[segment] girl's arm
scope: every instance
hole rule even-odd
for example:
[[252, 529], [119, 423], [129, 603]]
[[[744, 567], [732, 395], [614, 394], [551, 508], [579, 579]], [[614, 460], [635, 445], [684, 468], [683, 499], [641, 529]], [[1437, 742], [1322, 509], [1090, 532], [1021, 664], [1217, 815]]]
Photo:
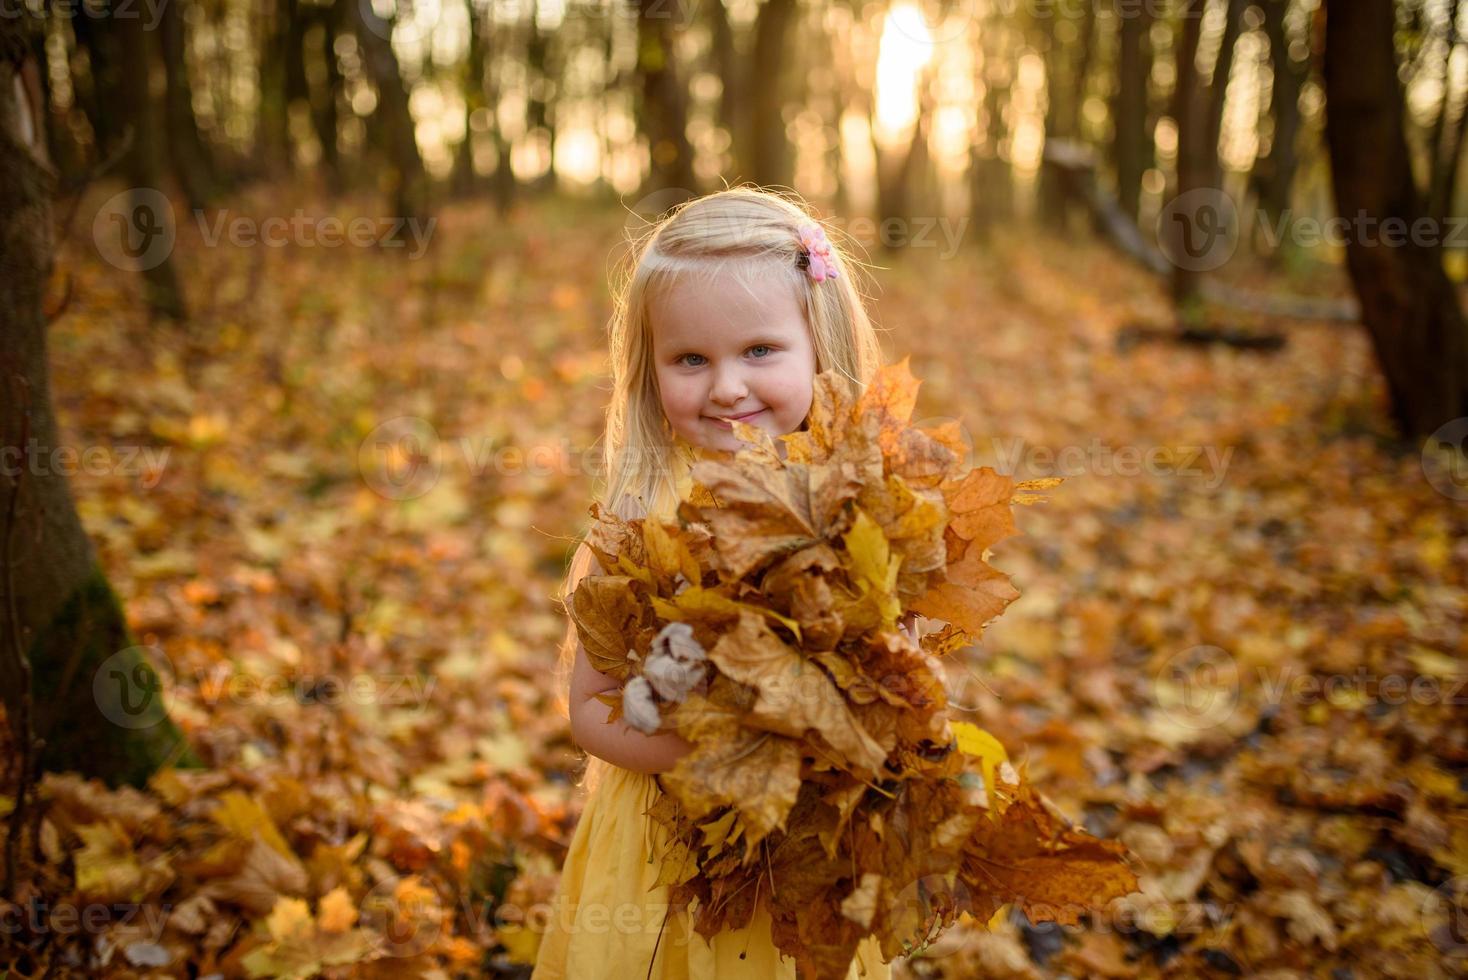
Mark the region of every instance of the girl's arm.
[[[675, 733], [648, 735], [634, 729], [623, 719], [608, 725], [611, 707], [596, 698], [596, 694], [617, 689], [617, 680], [593, 668], [582, 644], [577, 639], [569, 687], [569, 712], [572, 737], [583, 750], [616, 766], [647, 774], [666, 772], [685, 754], [692, 750], [692, 745]], [[571, 592], [594, 563], [589, 547], [583, 543], [578, 551], [575, 563], [582, 571], [568, 583], [567, 594]]]
[[596, 698], [596, 694], [617, 688], [617, 681], [591, 666], [584, 649], [578, 640], [570, 686], [570, 721], [573, 738], [583, 750], [616, 766], [644, 774], [656, 774], [668, 771], [684, 755], [694, 747], [680, 736], [672, 732], [649, 735], [632, 728], [623, 717], [607, 725], [611, 707]]

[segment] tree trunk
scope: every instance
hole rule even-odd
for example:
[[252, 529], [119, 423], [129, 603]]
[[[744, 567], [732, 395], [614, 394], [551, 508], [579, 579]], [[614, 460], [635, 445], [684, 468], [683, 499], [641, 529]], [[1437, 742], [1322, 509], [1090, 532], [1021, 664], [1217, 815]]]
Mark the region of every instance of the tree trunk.
[[[499, 120], [500, 89], [495, 70], [496, 61], [505, 58], [504, 47], [497, 46], [497, 37], [491, 19], [486, 25], [484, 36], [484, 59], [488, 70], [483, 77], [485, 103], [489, 113], [490, 132], [496, 151], [496, 167], [491, 180], [492, 195], [498, 215], [503, 216], [508, 213], [517, 195], [518, 183], [512, 166], [510, 141], [506, 136]], [[609, 46], [613, 29], [608, 27]], [[498, 38], [502, 41], [502, 31]], [[612, 53], [608, 47], [608, 57]]]
[[[1061, 44], [1055, 27], [1064, 12], [1059, 8], [1045, 19], [1048, 44], [1044, 59], [1047, 83], [1047, 104], [1044, 129], [1044, 139], [1080, 140], [1080, 122], [1094, 53], [1097, 18], [1096, 3], [1086, 3], [1078, 27], [1075, 51]], [[1069, 224], [1072, 200], [1067, 191], [1067, 176], [1042, 162], [1039, 192], [1039, 211], [1046, 223], [1063, 231]]]
[[339, 145], [338, 100], [344, 86], [344, 79], [336, 54], [336, 41], [340, 31], [345, 27], [345, 4], [349, 0], [335, 0], [328, 6], [317, 8], [315, 19], [322, 32], [317, 50], [324, 66], [323, 83], [318, 90], [309, 93], [312, 124], [322, 151], [322, 163], [326, 171], [328, 185], [333, 193], [341, 193], [343, 182]]
[[[1411, 229], [1425, 214], [1424, 202], [1413, 176], [1404, 129], [1404, 104], [1393, 47], [1394, 14], [1392, 0], [1330, 0], [1326, 9], [1324, 75], [1327, 102], [1326, 131], [1338, 212], [1351, 224], [1346, 253], [1348, 268], [1389, 393], [1392, 415], [1404, 437], [1423, 437], [1453, 419], [1468, 415], [1468, 328], [1443, 268], [1441, 246], [1418, 243]], [[1404, 222], [1403, 244], [1395, 245], [1381, 225], [1386, 218]]]
[[[1068, 127], [1069, 121], [1078, 117], [1078, 113], [1068, 112], [1063, 101], [1074, 94], [1074, 88], [1063, 85], [1062, 66], [1069, 63], [1068, 53], [1062, 44], [1056, 27], [1059, 19], [1068, 15], [1056, 9], [1042, 19], [1045, 42], [1042, 61], [1045, 70], [1046, 90], [1046, 106], [1043, 124], [1044, 139], [1074, 139], [1074, 134]], [[1042, 163], [1037, 194], [1039, 215], [1044, 223], [1058, 229], [1064, 228], [1067, 212], [1063, 175]], [[990, 47], [985, 44], [986, 77], [992, 73], [988, 69]], [[986, 80], [986, 105], [989, 87]], [[1092, 9], [1093, 5], [1087, 4], [1087, 10]]]
[[[122, 163], [122, 171], [136, 201], [128, 210], [135, 217], [146, 214], [151, 225], [160, 225], [167, 219], [151, 213], [154, 209], [143, 194], [152, 189], [163, 191], [163, 170], [159, 157], [161, 129], [152, 92], [152, 78], [155, 66], [154, 32], [146, 29], [144, 19], [136, 16], [115, 16], [107, 18], [105, 29], [112, 33], [119, 56], [116, 93], [119, 113], [132, 133], [131, 141]], [[146, 302], [153, 314], [177, 321], [186, 318], [185, 303], [171, 254], [143, 269]]]
[[1222, 125], [1227, 91], [1238, 40], [1242, 30], [1244, 13], [1248, 5], [1248, 0], [1228, 0], [1223, 34], [1214, 66], [1208, 93], [1207, 129], [1203, 138], [1211, 163], [1210, 185], [1222, 187], [1222, 164], [1219, 153]]
[[[546, 133], [549, 153], [546, 171], [533, 182], [536, 190], [542, 193], [554, 193], [557, 183], [554, 156], [557, 132], [556, 121], [556, 74], [551, 63], [551, 47], [553, 36], [540, 28], [537, 13], [541, 0], [537, 0], [531, 6], [528, 24], [529, 36], [526, 53], [528, 76], [532, 81], [531, 92], [526, 104], [526, 129], [528, 134], [540, 129]], [[654, 15], [665, 19], [671, 16], [670, 10], [659, 0], [655, 0], [647, 9], [656, 11]], [[669, 32], [669, 50], [672, 50], [672, 36]]]
[[287, 47], [290, 34], [290, 19], [286, 0], [263, 0], [259, 7], [260, 27], [257, 130], [255, 144], [257, 168], [267, 176], [274, 176], [290, 170], [294, 164], [289, 135], [287, 64], [288, 60]]
[[[928, 144], [933, 98], [931, 94], [931, 75], [925, 72], [918, 81], [918, 110], [909, 142], [895, 166], [884, 168], [880, 165], [883, 155], [880, 147], [874, 139], [873, 145], [878, 157], [878, 202], [880, 223], [892, 218], [907, 220], [918, 210], [928, 210], [927, 203], [914, 203], [915, 190], [921, 193], [925, 175], [929, 171], [931, 163]], [[882, 235], [879, 240], [884, 250], [894, 251], [902, 245], [899, 240]], [[871, 126], [875, 133], [875, 119]]]
[[183, 191], [191, 208], [205, 208], [218, 193], [218, 176], [209, 150], [199, 130], [194, 113], [192, 87], [188, 76], [185, 19], [179, 1], [162, 4], [160, 12], [159, 33], [166, 78], [165, 120], [168, 154], [172, 172]]
[[409, 107], [409, 97], [401, 76], [398, 60], [390, 42], [392, 25], [377, 15], [370, 3], [349, 2], [348, 6], [353, 13], [363, 64], [377, 91], [378, 103], [374, 116], [380, 120], [381, 136], [392, 183], [391, 194], [395, 218], [426, 220], [428, 216], [428, 181], [416, 140], [415, 126]]
[[70, 18], [78, 50], [85, 52], [87, 72], [77, 78], [76, 103], [84, 112], [92, 131], [94, 146], [99, 153], [116, 145], [120, 138], [122, 126], [117, 119], [115, 112], [104, 110], [104, 93], [116, 92], [118, 56], [111, 30], [98, 19], [88, 16]]
[[1154, 147], [1149, 123], [1148, 99], [1152, 62], [1149, 34], [1152, 21], [1147, 5], [1125, 6], [1118, 3], [1116, 12], [1120, 21], [1118, 88], [1112, 111], [1115, 122], [1112, 150], [1113, 164], [1117, 177], [1117, 196], [1123, 210], [1135, 220], [1139, 214], [1142, 183], [1145, 171], [1154, 164]]
[[1301, 126], [1299, 98], [1309, 70], [1309, 61], [1292, 59], [1286, 18], [1290, 0], [1263, 0], [1264, 28], [1269, 43], [1273, 80], [1268, 111], [1273, 121], [1273, 133], [1268, 152], [1255, 163], [1252, 179], [1261, 208], [1272, 227], [1290, 206], [1292, 190], [1298, 165], [1296, 145]]
[[983, 92], [981, 120], [983, 138], [971, 145], [969, 161], [969, 208], [972, 227], [980, 240], [987, 239], [994, 228], [1013, 216], [1013, 187], [1010, 164], [1000, 155], [999, 148], [1007, 132], [1003, 109], [1009, 100], [1013, 81], [1011, 52], [1007, 50], [1003, 14], [991, 9], [977, 38], [979, 84]]
[[[1205, 97], [1195, 65], [1201, 38], [1201, 22], [1207, 0], [1185, 0], [1176, 50], [1176, 83], [1173, 112], [1177, 130], [1177, 197], [1207, 187], [1216, 165], [1216, 147], [1210, 150], [1206, 142], [1208, 131]], [[1200, 274], [1186, 262], [1175, 260], [1172, 281], [1172, 298], [1179, 317], [1186, 326], [1196, 316], [1201, 296]], [[1169, 255], [1175, 258], [1187, 254], [1186, 234], [1190, 231], [1185, 220], [1165, 223], [1164, 232], [1170, 239]]]
[[650, 188], [694, 190], [693, 151], [687, 136], [687, 96], [677, 61], [674, 10], [660, 0], [637, 0], [639, 8], [638, 27], [638, 72], [642, 82], [642, 118], [651, 156]]
[[729, 21], [726, 0], [709, 0], [708, 4], [714, 63], [717, 67], [722, 85], [719, 106], [719, 120], [730, 138], [730, 172], [742, 177], [746, 155], [744, 144], [748, 124], [744, 117], [743, 80], [744, 63], [738, 59], [733, 31]]
[[[96, 560], [74, 507], [63, 468], [53, 464], [62, 443], [50, 396], [42, 300], [52, 261], [52, 173], [42, 158], [41, 120], [19, 95], [12, 64], [0, 59], [0, 332], [0, 508], [0, 691], [12, 729], [27, 714], [34, 734], [41, 739], [40, 768], [55, 771], [75, 770], [111, 783], [141, 785], [152, 772], [175, 755], [180, 764], [197, 765], [197, 759], [167, 715], [158, 678], [129, 634], [121, 608]], [[0, 50], [7, 50], [18, 25], [0, 21]]]
[[1455, 120], [1450, 123], [1450, 110], [1453, 92], [1451, 66], [1453, 55], [1460, 43], [1457, 24], [1462, 5], [1461, 0], [1455, 0], [1449, 11], [1447, 50], [1443, 63], [1443, 92], [1430, 146], [1432, 153], [1428, 214], [1441, 221], [1452, 213], [1464, 134], [1464, 126], [1468, 121], [1468, 92]]
[[467, 58], [462, 89], [464, 101], [464, 138], [457, 150], [453, 178], [454, 194], [463, 197], [472, 196], [478, 188], [480, 182], [474, 166], [474, 137], [473, 122], [476, 112], [486, 109], [485, 88], [485, 35], [492, 25], [481, 23], [481, 15], [473, 0], [465, 0], [469, 34]]
[[757, 17], [749, 90], [750, 101], [749, 126], [750, 178], [760, 184], [788, 184], [788, 149], [782, 101], [782, 73], [790, 25], [796, 12], [795, 0], [764, 0]]

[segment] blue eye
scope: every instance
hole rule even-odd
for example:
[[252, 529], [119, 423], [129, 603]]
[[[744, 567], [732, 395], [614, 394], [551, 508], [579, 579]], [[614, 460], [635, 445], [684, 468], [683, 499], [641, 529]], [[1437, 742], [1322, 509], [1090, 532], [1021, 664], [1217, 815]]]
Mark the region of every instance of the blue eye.
[[[686, 358], [701, 358], [703, 355], [693, 354], [686, 354], [680, 356], [678, 359], [678, 363], [682, 364], [686, 364]], [[696, 365], [687, 365], [690, 366], [698, 366]]]
[[772, 352], [772, 348], [768, 345], [762, 345], [756, 345], [750, 348], [751, 351], [760, 350], [764, 350], [768, 352]]

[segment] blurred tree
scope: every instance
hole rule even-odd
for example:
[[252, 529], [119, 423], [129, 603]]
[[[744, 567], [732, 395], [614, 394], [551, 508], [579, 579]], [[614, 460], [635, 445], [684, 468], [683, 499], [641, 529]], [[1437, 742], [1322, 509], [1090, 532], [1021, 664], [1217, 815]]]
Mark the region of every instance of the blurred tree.
[[[0, 19], [0, 229], [0, 433], [0, 602], [0, 692], [18, 751], [28, 755], [32, 735], [41, 740], [38, 765], [51, 771], [74, 770], [114, 783], [140, 784], [166, 760], [198, 764], [178, 729], [163, 710], [158, 679], [128, 631], [121, 607], [95, 557], [72, 502], [64, 467], [55, 465], [62, 440], [50, 397], [43, 298], [53, 265], [51, 197], [56, 189], [45, 148], [39, 86], [16, 84], [23, 75], [24, 26], [13, 19]], [[35, 76], [34, 61], [24, 73]]]
[[[536, 190], [548, 193], [556, 190], [555, 151], [557, 135], [556, 113], [558, 72], [554, 63], [552, 34], [541, 27], [539, 19], [541, 0], [532, 0], [528, 21], [528, 40], [526, 48], [527, 73], [526, 133], [544, 133], [549, 151], [547, 169], [535, 182]], [[659, 12], [659, 16], [667, 17], [669, 8], [659, 1], [650, 6]]]
[[[1175, 83], [1172, 112], [1177, 132], [1176, 196], [1180, 197], [1206, 187], [1213, 169], [1205, 140], [1207, 125], [1206, 91], [1200, 81], [1195, 65], [1202, 34], [1202, 22], [1207, 0], [1183, 0], [1175, 52]], [[1196, 317], [1201, 297], [1201, 279], [1197, 271], [1184, 263], [1175, 263], [1172, 275], [1172, 298], [1181, 320], [1187, 325]], [[1170, 238], [1169, 255], [1185, 255], [1185, 237], [1190, 230], [1186, 225], [1187, 215], [1173, 215], [1176, 220], [1167, 223], [1161, 232]]]
[[[648, 142], [651, 164], [649, 183], [652, 189], [677, 188], [693, 190], [692, 148], [687, 136], [687, 92], [678, 64], [676, 47], [677, 33], [673, 18], [674, 8], [661, 0], [630, 0], [637, 4], [638, 53], [637, 64], [641, 82], [640, 121]], [[792, 0], [771, 0], [783, 3]]]
[[1207, 185], [1221, 188], [1223, 167], [1219, 152], [1226, 98], [1239, 38], [1242, 32], [1244, 16], [1250, 0], [1227, 0], [1222, 34], [1207, 88], [1207, 127], [1201, 135], [1203, 142], [1202, 153], [1211, 169]]
[[1111, 160], [1116, 174], [1117, 196], [1122, 210], [1134, 220], [1138, 218], [1143, 175], [1155, 162], [1152, 121], [1149, 109], [1149, 93], [1153, 62], [1150, 32], [1152, 21], [1150, 7], [1145, 4], [1129, 4], [1114, 0], [1118, 21], [1118, 53], [1115, 95], [1112, 103], [1113, 129]]
[[[303, 35], [308, 50], [315, 48], [319, 72], [307, 72], [308, 95], [312, 125], [322, 152], [321, 162], [329, 186], [334, 193], [343, 189], [343, 175], [339, 144], [340, 140], [338, 106], [343, 91], [344, 83], [336, 49], [338, 39], [345, 27], [346, 6], [351, 0], [328, 0], [328, 2], [309, 7], [309, 25]], [[317, 77], [313, 84], [311, 77], [314, 73]]]
[[1465, 128], [1468, 123], [1468, 92], [1460, 95], [1456, 119], [1451, 120], [1454, 87], [1451, 66], [1454, 55], [1463, 44], [1458, 25], [1463, 7], [1462, 0], [1452, 0], [1446, 11], [1446, 37], [1442, 62], [1442, 92], [1428, 148], [1431, 156], [1428, 214], [1435, 219], [1444, 220], [1451, 214], [1455, 199]]
[[468, 31], [468, 46], [461, 89], [464, 101], [464, 138], [458, 145], [453, 175], [453, 188], [456, 195], [465, 196], [474, 194], [480, 182], [474, 166], [474, 127], [482, 118], [497, 129], [497, 121], [490, 121], [491, 115], [486, 90], [487, 51], [493, 28], [491, 11], [481, 11], [474, 0], [465, 0]]
[[172, 172], [184, 193], [190, 208], [203, 208], [213, 201], [221, 191], [221, 181], [210, 150], [199, 130], [193, 107], [193, 89], [189, 78], [186, 30], [185, 0], [177, 0], [160, 5], [158, 26], [166, 79], [164, 114], [167, 137], [167, 150]]
[[1288, 23], [1290, 0], [1260, 0], [1263, 14], [1263, 27], [1268, 40], [1272, 79], [1267, 112], [1272, 121], [1272, 133], [1266, 152], [1256, 160], [1251, 175], [1251, 182], [1268, 222], [1274, 225], [1289, 207], [1298, 163], [1297, 143], [1302, 123], [1299, 99], [1310, 70], [1310, 59], [1294, 57]]
[[408, 219], [426, 219], [429, 213], [428, 180], [416, 138], [416, 128], [409, 107], [409, 97], [391, 41], [393, 25], [378, 15], [369, 2], [350, 2], [346, 4], [354, 15], [356, 36], [364, 67], [377, 93], [377, 105], [374, 114], [379, 122], [379, 135], [386, 160], [393, 216]]
[[[871, 123], [874, 151], [877, 162], [878, 217], [883, 221], [891, 218], [905, 219], [922, 210], [926, 210], [931, 202], [919, 202], [914, 198], [920, 193], [931, 164], [928, 145], [934, 101], [931, 70], [924, 70], [917, 83], [918, 101], [916, 116], [906, 146], [888, 153], [875, 138], [875, 119]], [[902, 247], [903, 239], [882, 234], [881, 243], [885, 250], [892, 251]]]
[[[157, 60], [155, 32], [146, 29], [140, 8], [129, 8], [126, 14], [120, 4], [101, 20], [111, 41], [106, 49], [115, 69], [113, 77], [118, 114], [125, 122], [128, 140], [121, 164], [122, 174], [135, 197], [145, 191], [164, 188], [160, 151], [164, 144], [158, 106], [150, 92], [151, 80]], [[142, 271], [147, 304], [154, 314], [174, 320], [186, 319], [186, 309], [172, 254]], [[138, 221], [140, 215], [151, 214], [151, 208], [138, 196], [129, 213]]]
[[969, 146], [969, 201], [970, 219], [975, 232], [981, 239], [987, 238], [997, 225], [1013, 217], [1012, 175], [1010, 164], [1001, 149], [1009, 132], [1005, 106], [1009, 104], [1015, 71], [1015, 56], [1009, 45], [1011, 34], [1003, 14], [997, 8], [987, 11], [975, 42], [976, 88], [982, 94], [979, 108], [977, 134]]
[[[1430, 243], [1417, 233], [1418, 222], [1428, 217], [1425, 198], [1414, 178], [1404, 127], [1404, 101], [1393, 44], [1395, 24], [1392, 0], [1329, 0], [1326, 8], [1324, 68], [1327, 140], [1338, 212], [1348, 221], [1347, 265], [1389, 393], [1393, 417], [1404, 437], [1426, 436], [1448, 421], [1468, 414], [1468, 330], [1455, 292], [1442, 267], [1441, 226]], [[1400, 225], [1397, 241], [1388, 240], [1387, 220]]]
[[258, 27], [257, 126], [254, 144], [257, 168], [266, 178], [279, 176], [293, 168], [289, 128], [289, 106], [294, 63], [299, 61], [300, 40], [294, 15], [297, 0], [262, 0], [257, 8]]
[[789, 30], [796, 10], [795, 0], [763, 0], [757, 18], [748, 92], [750, 101], [748, 148], [749, 178], [761, 184], [788, 184], [788, 144], [783, 113], [782, 68], [786, 60]]
[[721, 83], [719, 106], [719, 121], [730, 137], [730, 171], [737, 175], [744, 173], [744, 146], [748, 124], [745, 118], [744, 83], [744, 64], [738, 57], [734, 33], [729, 20], [725, 0], [709, 0], [706, 6], [708, 10], [713, 62]]
[[[1078, 24], [1069, 19], [1069, 10], [1038, 8], [1035, 14], [1041, 20], [1046, 82], [1045, 138], [1080, 139], [1080, 122], [1094, 54], [1097, 29], [1097, 2], [1085, 4]], [[1050, 224], [1062, 228], [1066, 226], [1073, 201], [1066, 188], [1066, 178], [1052, 167], [1046, 166], [1041, 169], [1039, 200], [1041, 217]], [[1062, 24], [1074, 30], [1078, 37], [1074, 44], [1064, 43]]]

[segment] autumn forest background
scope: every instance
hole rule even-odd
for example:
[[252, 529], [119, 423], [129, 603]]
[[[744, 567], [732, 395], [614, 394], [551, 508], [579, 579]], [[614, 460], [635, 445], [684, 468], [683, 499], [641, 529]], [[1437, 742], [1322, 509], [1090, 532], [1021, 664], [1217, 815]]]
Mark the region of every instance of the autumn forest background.
[[1075, 822], [1127, 845], [1142, 888], [1077, 928], [1031, 923], [1019, 912], [961, 924], [896, 968], [915, 977], [1454, 976], [1468, 972], [1468, 532], [1468, 333], [1463, 316], [1468, 227], [1459, 180], [1468, 115], [1468, 12], [1454, 0], [306, 0], [0, 0], [0, 779], [0, 977], [526, 976], [583, 797], [574, 785], [584, 763], [555, 707], [549, 669], [566, 623], [558, 591], [600, 474], [610, 270], [632, 235], [688, 197], [745, 182], [797, 190], [867, 266], [886, 353], [922, 379], [918, 415], [961, 422], [974, 462], [1023, 478], [1065, 477], [992, 556], [1023, 597], [951, 666], [955, 700]]

